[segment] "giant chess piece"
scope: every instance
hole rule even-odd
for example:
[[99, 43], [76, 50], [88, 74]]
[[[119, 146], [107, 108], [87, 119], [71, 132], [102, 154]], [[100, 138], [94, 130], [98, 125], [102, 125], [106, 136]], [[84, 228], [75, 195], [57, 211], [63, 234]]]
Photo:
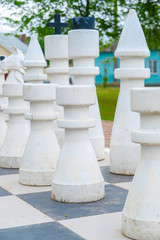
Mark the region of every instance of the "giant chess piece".
[[58, 119], [58, 126], [64, 128], [65, 128], [65, 137], [60, 156], [58, 161], [56, 170], [53, 176], [52, 185], [52, 199], [63, 202], [74, 202], [72, 203], [81, 202], [90, 202], [99, 200], [104, 197], [104, 182], [93, 147], [90, 141], [89, 136], [88, 129], [95, 126], [95, 120], [89, 117], [89, 106], [95, 104], [95, 86], [67, 86], [65, 87], [61, 86], [57, 88], [57, 104], [64, 107], [64, 119]]
[[123, 234], [132, 239], [141, 240], [160, 240], [160, 193], [159, 189], [160, 183], [160, 178], [159, 174], [160, 170], [160, 88], [147, 88], [141, 89], [131, 89], [131, 108], [132, 110], [140, 113], [141, 122], [140, 125], [140, 129], [133, 131], [131, 137], [134, 142], [141, 144], [141, 160], [138, 165], [131, 187], [129, 191], [123, 211], [122, 232]]
[[[50, 27], [55, 27], [55, 35], [50, 35], [45, 37], [45, 58], [50, 61], [50, 66], [46, 69], [46, 73], [48, 74], [50, 82], [55, 84], [58, 85], [69, 85], [69, 76], [68, 55], [68, 35], [62, 35], [61, 32], [61, 28], [64, 27], [68, 27], [68, 23], [61, 23], [60, 20], [60, 15], [56, 13], [55, 18], [55, 22], [53, 23], [48, 23], [47, 26]], [[62, 145], [64, 140], [64, 136], [65, 132], [64, 129], [58, 127], [57, 124], [57, 120], [55, 120], [54, 123], [54, 127], [57, 138], [60, 145], [61, 147]], [[58, 107], [55, 101], [54, 104], [54, 109], [58, 114], [58, 118], [63, 118], [63, 107], [59, 106]]]
[[115, 57], [120, 58], [120, 68], [115, 69], [115, 78], [120, 79], [120, 91], [116, 109], [112, 132], [110, 147], [110, 171], [115, 174], [132, 175], [134, 174], [140, 157], [140, 145], [136, 143], [131, 142], [130, 135], [132, 130], [139, 127], [140, 121], [139, 117], [139, 113], [132, 112], [130, 109], [130, 92], [131, 88], [136, 87], [144, 87], [144, 79], [150, 77], [150, 72], [148, 68], [144, 68], [144, 59], [150, 55], [145, 38], [144, 34], [135, 11], [136, 10], [130, 10], [129, 14], [122, 32], [120, 38], [117, 48], [115, 52]]
[[23, 53], [19, 49], [14, 48], [14, 53], [2, 61], [2, 69], [8, 72], [8, 76], [6, 81], [3, 85], [3, 95], [8, 97], [8, 106], [4, 108], [4, 113], [9, 114], [9, 120], [8, 127], [4, 143], [0, 152], [0, 167], [9, 168], [19, 168], [20, 162], [22, 160], [26, 144], [29, 136], [30, 128], [29, 122], [24, 119], [24, 113], [28, 110], [27, 103], [23, 99], [23, 80], [24, 68], [22, 64], [24, 57]]
[[[99, 35], [98, 31], [94, 29], [94, 18], [88, 17], [83, 17], [81, 18], [76, 18], [72, 19], [72, 26], [73, 30], [69, 31], [69, 58], [73, 60], [73, 67], [70, 68], [70, 75], [74, 76], [73, 81], [74, 85], [90, 85], [95, 86], [95, 75], [99, 75], [99, 68], [94, 66], [94, 58], [99, 57]], [[99, 109], [97, 97], [95, 88], [95, 93], [96, 101], [95, 105], [91, 106], [89, 110], [90, 110], [90, 114], [96, 121], [96, 127], [89, 129], [89, 135], [98, 160], [103, 160], [105, 157], [105, 144], [104, 137]]]
[[5, 100], [7, 100], [3, 95], [3, 85], [5, 82], [5, 73], [1, 68], [2, 63], [0, 63], [0, 149], [2, 148], [6, 134], [7, 130], [6, 115], [3, 111], [4, 107], [7, 105], [7, 101]]
[[43, 53], [40, 46], [38, 41], [35, 35], [32, 37], [30, 42], [28, 48], [23, 64], [26, 68], [26, 71], [23, 78], [25, 82], [34, 84], [41, 84], [45, 81], [47, 81], [47, 74], [44, 74], [44, 67], [48, 66], [44, 58]]
[[53, 124], [53, 120], [57, 119], [57, 114], [53, 110], [53, 103], [56, 99], [56, 86], [52, 84], [43, 84], [43, 82], [48, 77], [44, 73], [43, 68], [46, 64], [43, 54], [37, 39], [33, 37], [30, 42], [27, 54], [25, 59], [24, 64], [27, 68], [25, 79], [30, 83], [24, 84], [24, 99], [30, 102], [30, 112], [25, 114], [26, 119], [31, 121], [31, 130], [30, 134], [22, 162], [21, 162], [19, 174], [19, 179], [20, 183], [25, 185], [40, 186], [51, 185], [52, 178], [56, 167], [57, 162], [60, 152], [60, 148], [54, 131]]

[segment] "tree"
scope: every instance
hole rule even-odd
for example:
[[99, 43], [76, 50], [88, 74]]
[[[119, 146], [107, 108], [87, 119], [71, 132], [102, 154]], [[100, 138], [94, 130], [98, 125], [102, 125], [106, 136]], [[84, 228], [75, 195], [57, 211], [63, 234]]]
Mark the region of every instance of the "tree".
[[102, 78], [102, 85], [105, 89], [107, 86], [107, 84], [109, 80], [108, 73], [108, 68], [107, 68], [111, 63], [115, 63], [115, 58], [113, 57], [108, 57], [100, 62], [103, 64], [103, 68], [104, 74]]
[[[100, 35], [100, 45], [106, 47], [113, 42], [119, 38], [122, 27], [122, 23], [124, 23], [124, 19], [130, 8], [134, 8], [136, 10], [144, 31], [148, 44], [151, 49], [156, 49], [160, 47], [160, 9], [159, 0], [42, 0], [1, 0], [2, 6], [7, 6], [8, 9], [12, 9], [13, 15], [17, 17], [17, 19], [11, 17], [6, 19], [9, 24], [16, 28], [16, 32], [18, 33], [22, 32], [31, 33], [35, 32], [38, 33], [40, 43], [41, 43], [43, 47], [44, 36], [47, 35], [52, 34], [54, 30], [46, 27], [47, 22], [52, 21], [55, 13], [60, 13], [63, 21], [69, 21], [71, 24], [71, 18], [77, 16], [94, 16], [96, 20], [96, 27], [99, 31]], [[63, 29], [63, 32], [65, 33], [69, 30]]]
[[[118, 38], [118, 20], [116, 10], [117, 12], [117, 0], [83, 0], [51, 0], [21, 0], [17, 1], [13, 0], [2, 0], [2, 5], [6, 6], [7, 4], [8, 9], [12, 9], [14, 16], [18, 16], [16, 20], [11, 17], [6, 19], [9, 24], [16, 28], [16, 32], [26, 32], [30, 33], [37, 32], [41, 41], [44, 36], [53, 32], [53, 30], [46, 28], [46, 24], [51, 21], [54, 17], [54, 13], [60, 13], [62, 16], [64, 21], [69, 20], [75, 16], [95, 16], [96, 20], [96, 26], [100, 33], [101, 41], [106, 33], [108, 37], [107, 41], [111, 42], [115, 39], [114, 35]], [[67, 30], [63, 30], [64, 32]], [[103, 43], [106, 41], [102, 41]]]
[[159, 0], [139, 0], [136, 4], [132, 3], [132, 5], [134, 5], [141, 23], [142, 27], [144, 31], [145, 36], [147, 40], [148, 45], [150, 49], [155, 49], [156, 51], [159, 47], [160, 50], [160, 4]]

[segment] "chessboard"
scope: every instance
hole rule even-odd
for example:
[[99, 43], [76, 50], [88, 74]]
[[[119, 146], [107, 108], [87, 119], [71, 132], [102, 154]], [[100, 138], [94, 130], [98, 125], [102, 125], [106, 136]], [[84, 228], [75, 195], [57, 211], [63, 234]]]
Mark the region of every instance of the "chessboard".
[[133, 177], [129, 176], [124, 176], [112, 174], [109, 171], [109, 163], [107, 159], [99, 162], [100, 166], [105, 182], [105, 198], [99, 201], [95, 202], [79, 204], [64, 203], [53, 201], [51, 198], [51, 187], [36, 187], [26, 186], [19, 184], [18, 169], [6, 169], [0, 168], [0, 240], [78, 240], [82, 239], [93, 240], [122, 240], [129, 239], [121, 234], [121, 219], [122, 211], [129, 188]]

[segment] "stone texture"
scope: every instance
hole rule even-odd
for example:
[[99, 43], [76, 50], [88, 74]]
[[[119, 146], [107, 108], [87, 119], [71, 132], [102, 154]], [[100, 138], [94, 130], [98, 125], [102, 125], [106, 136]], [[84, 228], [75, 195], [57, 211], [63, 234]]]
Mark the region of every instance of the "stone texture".
[[159, 240], [160, 234], [160, 204], [159, 206], [160, 198], [159, 190], [160, 180], [159, 176], [160, 166], [159, 158], [160, 150], [160, 88], [139, 88], [131, 90], [131, 109], [136, 112], [139, 112], [141, 120], [140, 125], [140, 129], [133, 131], [131, 137], [133, 142], [140, 143], [141, 145], [141, 161], [139, 161], [135, 175], [123, 210], [122, 233], [128, 237], [132, 239], [141, 240]]
[[[60, 148], [54, 131], [53, 124], [53, 120], [57, 119], [57, 114], [53, 110], [53, 103], [56, 99], [56, 86], [52, 84], [43, 84], [43, 80], [47, 77], [43, 72], [43, 68], [46, 64], [43, 54], [37, 39], [34, 36], [31, 40], [26, 58], [23, 64], [28, 67], [28, 70], [25, 77], [28, 81], [34, 83], [26, 84], [24, 86], [24, 99], [30, 102], [30, 112], [25, 114], [25, 118], [31, 121], [31, 130], [30, 134], [26, 148], [23, 160], [20, 165], [19, 178], [20, 183], [25, 185], [40, 186], [51, 185], [51, 182], [56, 166], [60, 151]], [[34, 73], [30, 74], [30, 69]], [[34, 56], [37, 54], [37, 57]]]
[[[94, 66], [94, 58], [98, 57], [99, 55], [99, 36], [98, 31], [94, 30], [85, 29], [81, 29], [79, 30], [73, 30], [69, 31], [69, 58], [74, 60], [73, 61], [73, 67], [70, 68], [70, 75], [73, 76], [73, 84], [76, 85], [90, 85], [94, 86], [95, 84], [95, 76], [99, 74], [99, 68]], [[96, 127], [89, 129], [89, 132], [90, 138], [98, 160], [102, 160], [105, 158], [104, 147], [104, 141], [105, 143], [104, 137], [99, 109], [97, 97], [95, 89], [96, 104], [95, 104], [89, 108], [91, 117], [92, 117], [97, 120], [96, 121]]]
[[[48, 74], [50, 82], [55, 84], [58, 85], [69, 85], [69, 77], [68, 56], [68, 35], [51, 35], [45, 37], [45, 56], [48, 61], [49, 59], [50, 64], [48, 68], [46, 68], [46, 73]], [[64, 139], [65, 132], [64, 129], [58, 127], [57, 124], [57, 120], [55, 120], [54, 123], [54, 127], [57, 138], [60, 145], [61, 146], [62, 146]], [[64, 111], [62, 106], [57, 106], [56, 102], [54, 102], [54, 109], [58, 114], [58, 118], [63, 118], [64, 113], [62, 112]]]
[[95, 103], [95, 86], [69, 86], [64, 87], [60, 86], [62, 87], [57, 87], [57, 104], [64, 107], [64, 119], [58, 119], [58, 126], [64, 128], [65, 128], [65, 137], [64, 142], [58, 162], [56, 170], [53, 177], [52, 184], [52, 199], [63, 202], [90, 202], [102, 199], [104, 196], [104, 184], [102, 175], [97, 162], [96, 156], [89, 138], [88, 129], [95, 126], [95, 119], [90, 118], [89, 111], [89, 106]]
[[112, 173], [128, 175], [134, 175], [138, 162], [140, 158], [140, 148], [139, 144], [131, 142], [130, 135], [132, 130], [139, 127], [140, 122], [139, 117], [139, 113], [132, 112], [130, 109], [130, 92], [131, 88], [136, 87], [144, 87], [144, 79], [150, 77], [150, 70], [144, 67], [144, 58], [149, 57], [150, 53], [148, 49], [144, 34], [135, 11], [136, 10], [131, 9], [129, 13], [125, 24], [122, 32], [120, 38], [117, 48], [115, 52], [115, 57], [120, 58], [120, 68], [115, 69], [115, 78], [120, 79], [120, 91], [117, 104], [113, 126], [110, 147], [110, 170]]
[[24, 119], [24, 113], [28, 110], [27, 103], [23, 99], [23, 80], [24, 68], [22, 64], [24, 57], [23, 53], [19, 49], [14, 48], [13, 54], [3, 60], [2, 65], [2, 69], [8, 72], [8, 76], [6, 81], [3, 85], [3, 95], [8, 98], [8, 106], [4, 107], [4, 113], [9, 115], [9, 119], [8, 128], [4, 142], [0, 152], [0, 167], [9, 168], [19, 168], [20, 162], [23, 157], [24, 152], [27, 141], [29, 136], [30, 128], [29, 122]]

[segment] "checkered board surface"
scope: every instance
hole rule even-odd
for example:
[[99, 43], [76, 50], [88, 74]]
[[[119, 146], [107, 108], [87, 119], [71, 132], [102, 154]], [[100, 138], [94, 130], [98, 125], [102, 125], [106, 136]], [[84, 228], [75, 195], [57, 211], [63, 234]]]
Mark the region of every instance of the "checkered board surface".
[[121, 234], [121, 213], [132, 179], [130, 176], [123, 176], [111, 174], [109, 171], [109, 165], [107, 160], [99, 162], [105, 181], [105, 191], [106, 195], [104, 199], [96, 202], [79, 204], [74, 204], [62, 203], [51, 200], [50, 193], [51, 187], [34, 187], [24, 186], [18, 183], [18, 170], [14, 169], [0, 169], [0, 240], [78, 240], [82, 239], [95, 240], [122, 240], [128, 239]]

